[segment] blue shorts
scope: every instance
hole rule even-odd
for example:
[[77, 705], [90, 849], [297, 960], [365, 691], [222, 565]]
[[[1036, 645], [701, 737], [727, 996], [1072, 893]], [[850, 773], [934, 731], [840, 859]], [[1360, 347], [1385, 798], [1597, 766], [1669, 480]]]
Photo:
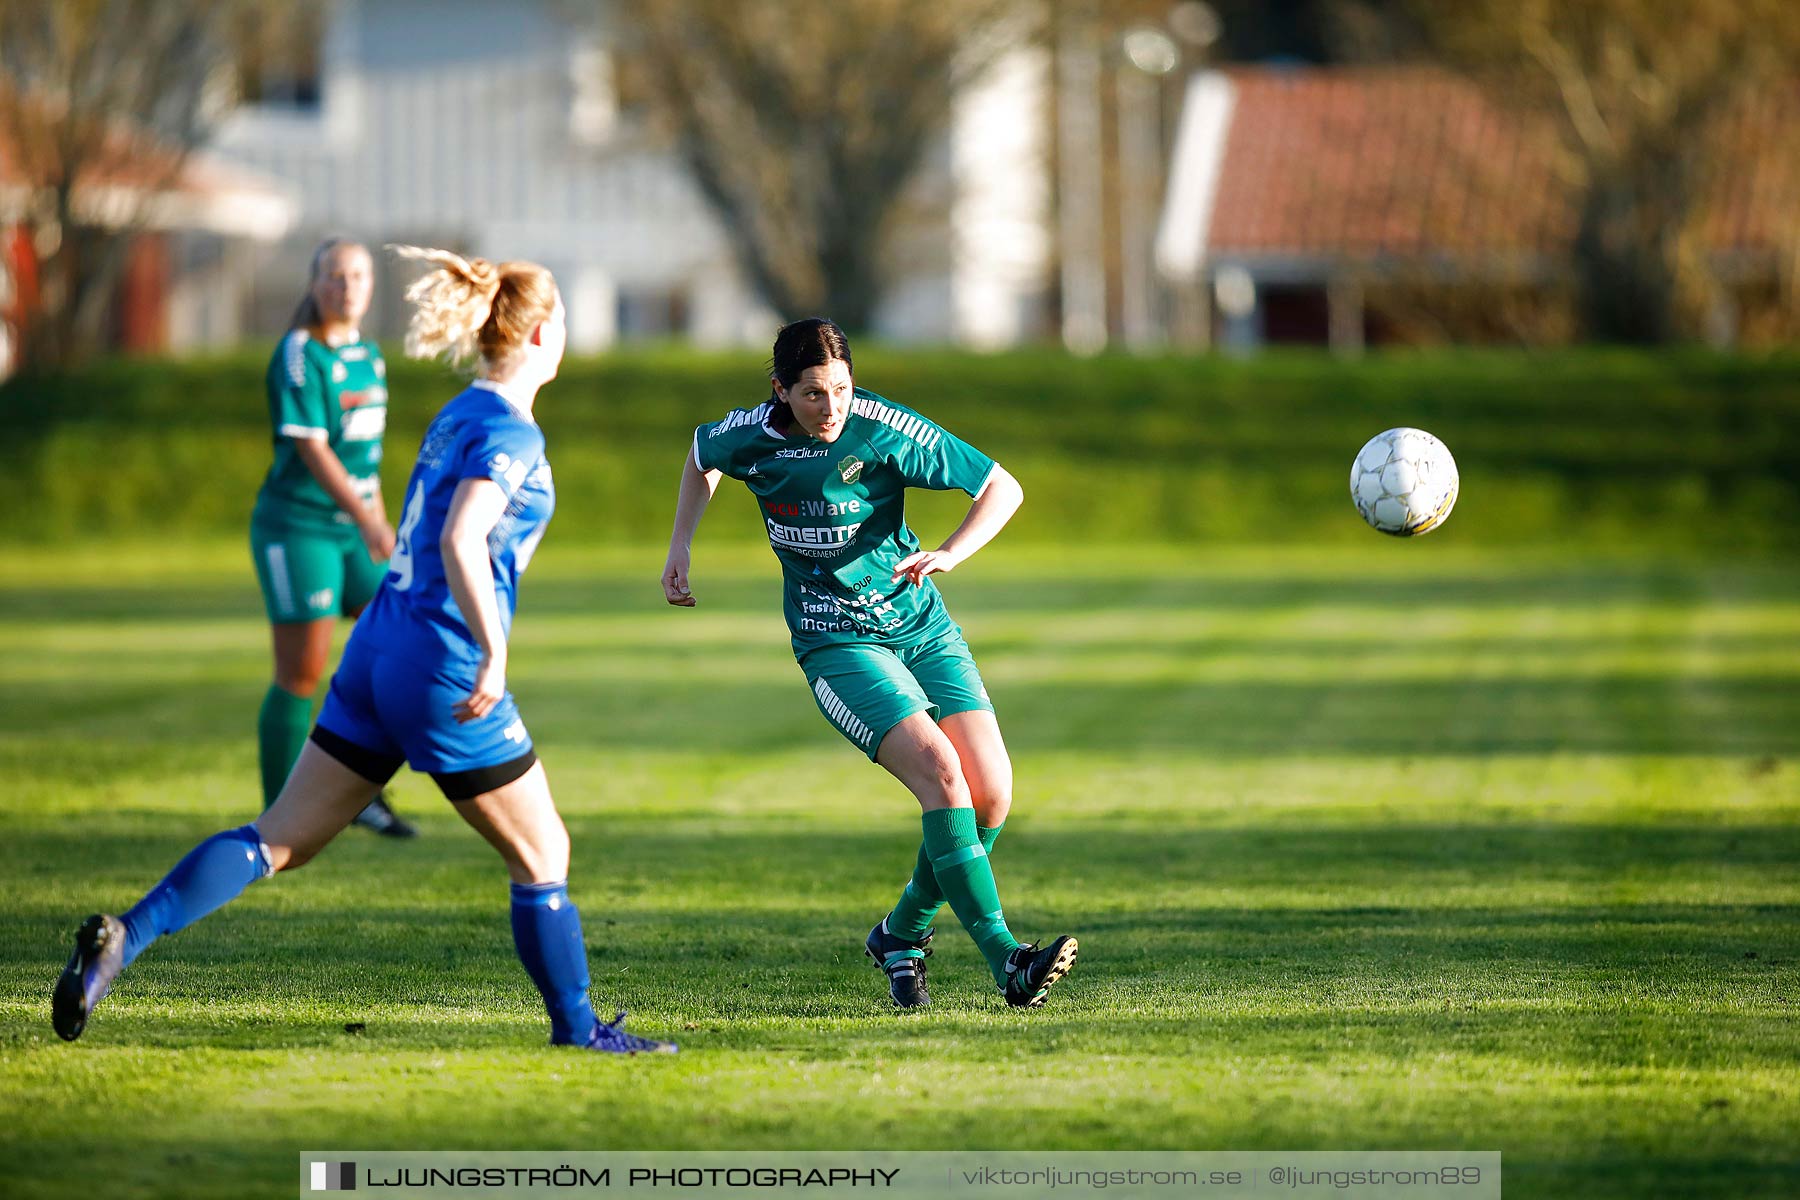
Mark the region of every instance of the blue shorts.
[[316, 740], [358, 773], [373, 778], [362, 762], [352, 762], [335, 748], [341, 742], [366, 752], [368, 763], [389, 763], [388, 777], [403, 759], [416, 770], [433, 774], [443, 786], [446, 776], [469, 776], [510, 764], [525, 763], [512, 778], [522, 775], [534, 759], [532, 742], [510, 691], [487, 715], [466, 723], [457, 722], [453, 708], [467, 698], [474, 685], [476, 664], [459, 662], [422, 663], [413, 658], [382, 654], [353, 633], [332, 681], [316, 725], [336, 737]]

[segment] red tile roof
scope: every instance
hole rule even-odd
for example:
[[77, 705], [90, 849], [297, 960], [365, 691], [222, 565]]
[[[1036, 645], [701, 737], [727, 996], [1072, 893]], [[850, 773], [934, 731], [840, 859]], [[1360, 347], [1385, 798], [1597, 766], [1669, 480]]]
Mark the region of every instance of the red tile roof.
[[[1546, 120], [1528, 121], [1497, 106], [1475, 85], [1432, 67], [1387, 68], [1242, 68], [1228, 72], [1236, 96], [1207, 240], [1209, 254], [1349, 258], [1483, 257], [1523, 261], [1555, 251], [1573, 232], [1574, 214], [1557, 176], [1557, 135]], [[1800, 91], [1762, 96], [1720, 125], [1745, 167], [1719, 183], [1711, 207], [1707, 240], [1720, 249], [1765, 251], [1781, 242], [1778, 225], [1800, 206], [1800, 162], [1779, 143], [1800, 125]]]
[[[245, 193], [255, 195], [273, 194], [273, 184], [252, 172], [230, 166], [199, 152], [190, 153], [183, 162], [173, 148], [123, 121], [109, 127], [98, 150], [84, 163], [77, 186], [156, 191], [201, 196]], [[17, 186], [32, 174], [35, 185], [44, 186], [55, 161], [52, 152], [34, 163], [17, 140], [19, 130], [27, 122], [48, 121], [38, 101], [20, 99], [0, 89], [0, 105], [17, 105], [0, 116], [0, 187]]]

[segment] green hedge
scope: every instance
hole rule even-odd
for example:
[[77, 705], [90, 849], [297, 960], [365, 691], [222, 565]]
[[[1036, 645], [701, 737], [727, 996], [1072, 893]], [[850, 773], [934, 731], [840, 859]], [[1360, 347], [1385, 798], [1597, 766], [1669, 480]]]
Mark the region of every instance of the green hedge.
[[[1024, 482], [1028, 499], [1008, 538], [1041, 541], [1333, 541], [1367, 536], [1347, 499], [1348, 465], [1365, 438], [1386, 427], [1409, 423], [1438, 433], [1456, 453], [1464, 481], [1457, 513], [1434, 540], [1771, 549], [1800, 542], [1800, 357], [1755, 359], [1695, 353], [1570, 352], [1543, 356], [1488, 353], [1375, 356], [1353, 365], [1302, 353], [1240, 361], [1186, 357], [1073, 359], [1048, 350], [994, 356], [874, 350], [859, 359], [858, 382], [928, 414], [1006, 463]], [[11, 487], [3, 538], [16, 542], [93, 535], [207, 536], [241, 531], [269, 454], [260, 354], [182, 361], [116, 360], [55, 380], [16, 380], [0, 389], [0, 461]], [[756, 354], [708, 355], [661, 347], [569, 362], [539, 402], [559, 489], [557, 538], [650, 543], [665, 538], [680, 464], [693, 425], [765, 396]], [[393, 361], [388, 487], [393, 502], [426, 419], [458, 386], [442, 367]], [[729, 495], [709, 521], [708, 538], [754, 536], [754, 509]], [[914, 502], [915, 524], [937, 531], [955, 520], [961, 500], [925, 495]]]

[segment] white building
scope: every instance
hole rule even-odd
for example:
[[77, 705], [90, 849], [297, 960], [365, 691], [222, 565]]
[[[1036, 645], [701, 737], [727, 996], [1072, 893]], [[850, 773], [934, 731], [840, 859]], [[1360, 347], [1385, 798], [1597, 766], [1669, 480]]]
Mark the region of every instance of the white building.
[[[303, 285], [307, 252], [320, 237], [341, 232], [370, 242], [419, 241], [495, 258], [532, 258], [555, 272], [568, 302], [572, 346], [592, 351], [622, 336], [682, 336], [702, 344], [765, 344], [779, 319], [758, 301], [736, 266], [726, 237], [673, 151], [646, 134], [636, 114], [621, 108], [613, 88], [603, 25], [575, 26], [558, 0], [340, 0], [324, 10], [315, 80], [294, 100], [246, 105], [227, 120], [214, 146], [217, 152], [294, 186], [299, 204], [298, 229], [258, 278], [255, 323], [272, 328], [284, 322]], [[1044, 120], [1045, 61], [1037, 51], [1017, 51], [958, 102], [950, 133], [916, 184], [926, 215], [905, 233], [908, 245], [936, 245], [938, 253], [907, 254], [876, 319], [879, 334], [905, 340], [1006, 345], [1038, 330], [1050, 258]], [[372, 325], [389, 333], [400, 326], [398, 287], [382, 287]]]

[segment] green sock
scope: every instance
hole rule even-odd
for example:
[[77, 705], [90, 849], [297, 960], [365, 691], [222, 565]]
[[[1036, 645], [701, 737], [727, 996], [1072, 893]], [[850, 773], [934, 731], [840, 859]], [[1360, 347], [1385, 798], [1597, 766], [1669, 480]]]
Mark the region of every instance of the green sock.
[[[886, 928], [890, 934], [916, 942], [924, 939], [944, 901], [944, 894], [938, 884], [926, 847], [922, 841], [919, 851], [914, 873], [893, 909], [886, 919]], [[1005, 823], [1003, 820], [998, 826], [990, 827], [977, 825], [976, 832], [983, 849], [990, 853]]]
[[1005, 922], [987, 855], [978, 838], [973, 810], [967, 807], [926, 811], [922, 816], [924, 842], [936, 879], [950, 907], [983, 954], [997, 983], [1004, 986], [1006, 957], [1018, 944]]
[[258, 716], [258, 735], [264, 810], [274, 803], [300, 754], [310, 732], [312, 717], [312, 701], [310, 697], [300, 697], [272, 683], [265, 696]]

